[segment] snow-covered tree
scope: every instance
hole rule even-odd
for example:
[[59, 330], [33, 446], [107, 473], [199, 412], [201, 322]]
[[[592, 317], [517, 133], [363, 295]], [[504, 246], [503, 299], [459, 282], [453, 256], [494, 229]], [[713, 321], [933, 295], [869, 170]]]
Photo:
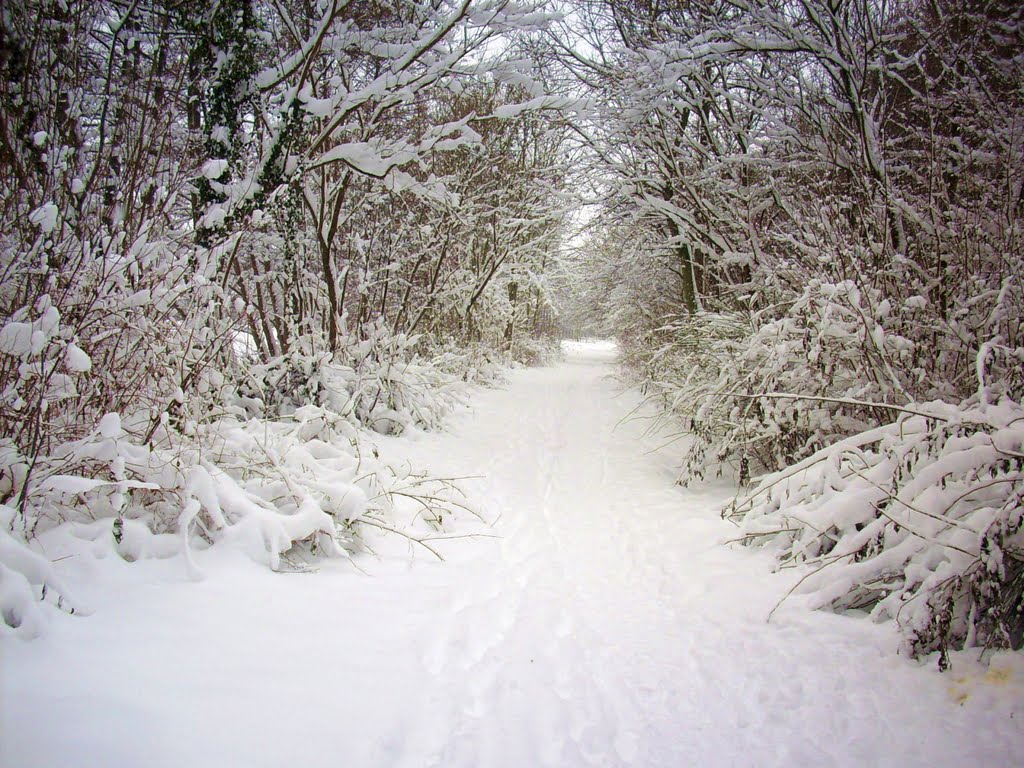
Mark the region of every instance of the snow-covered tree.
[[[965, 587], [935, 591], [938, 583], [910, 576], [921, 561], [886, 561], [897, 571], [906, 567], [905, 595], [932, 607], [910, 622], [918, 651], [964, 640], [1000, 644], [1019, 634], [1008, 625], [982, 632], [980, 616], [996, 601], [1018, 594], [1020, 475], [1001, 475], [1003, 462], [1014, 462], [1020, 445], [995, 436], [1006, 426], [987, 407], [1013, 410], [1024, 396], [1021, 265], [1022, 111], [1020, 46], [1024, 25], [1014, 4], [773, 2], [663, 3], [607, 0], [578, 4], [565, 23], [590, 29], [587, 46], [552, 45], [565, 69], [598, 95], [593, 119], [579, 130], [606, 191], [604, 245], [598, 255], [621, 254], [616, 266], [602, 270], [630, 277], [606, 282], [600, 313], [632, 321], [619, 333], [647, 391], [692, 435], [685, 471], [691, 478], [730, 463], [743, 481], [766, 470], [788, 472], [805, 460], [844, 462], [847, 439], [866, 457], [905, 453], [909, 444], [888, 445], [876, 430], [904, 410], [945, 415], [951, 405], [975, 416], [964, 420], [1002, 446], [972, 472], [996, 472], [1009, 497], [995, 502], [1001, 563], [994, 565], [981, 528], [962, 563], [941, 537], [928, 538], [928, 567], [965, 586], [971, 573], [986, 573], [985, 600]], [[825, 517], [804, 524], [792, 498], [758, 490], [740, 510], [778, 522], [789, 558], [858, 558], [865, 553], [831, 546], [830, 522], [844, 532], [839, 516], [857, 483], [821, 486], [800, 469], [788, 488], [810, 483], [799, 504], [826, 497]], [[988, 502], [965, 486], [965, 507], [920, 505], [899, 494], [910, 478], [899, 473], [873, 482], [948, 526], [957, 527]], [[957, 441], [941, 430], [928, 443], [926, 462], [940, 466]], [[899, 517], [898, 528], [924, 531], [929, 527]], [[886, 518], [878, 504], [863, 511], [867, 518]], [[942, 631], [927, 630], [928, 616], [946, 622]], [[820, 542], [812, 555], [806, 536]]]
[[[501, 348], [507, 326], [522, 335], [533, 327], [513, 322], [515, 302], [487, 299], [518, 279], [532, 301], [543, 302], [542, 262], [557, 240], [557, 205], [534, 210], [542, 189], [558, 192], [547, 114], [566, 102], [546, 96], [508, 55], [513, 38], [539, 29], [549, 20], [536, 3], [505, 0], [375, 3], [340, 0], [202, 0], [192, 3], [33, 0], [5, 8], [0, 19], [0, 493], [5, 534], [0, 566], [16, 584], [2, 599], [3, 625], [34, 630], [32, 601], [65, 592], [23, 542], [64, 522], [129, 559], [233, 541], [277, 568], [288, 549], [342, 554], [362, 527], [391, 528], [402, 504], [428, 481], [371, 460], [364, 433], [435, 424], [451, 403], [450, 383], [480, 370], [480, 360], [465, 350], [469, 324], [502, 330], [479, 338]], [[474, 187], [474, 174], [504, 153], [519, 153], [500, 185]], [[484, 281], [476, 261], [486, 232], [497, 233], [503, 256]], [[458, 102], [473, 89], [493, 95], [479, 110]], [[447, 494], [435, 483], [425, 494], [425, 509]], [[465, 327], [455, 329], [438, 320], [460, 313]], [[499, 85], [516, 75], [520, 93]], [[504, 143], [501, 150], [486, 147], [487, 134]], [[478, 209], [464, 216], [460, 195]]]

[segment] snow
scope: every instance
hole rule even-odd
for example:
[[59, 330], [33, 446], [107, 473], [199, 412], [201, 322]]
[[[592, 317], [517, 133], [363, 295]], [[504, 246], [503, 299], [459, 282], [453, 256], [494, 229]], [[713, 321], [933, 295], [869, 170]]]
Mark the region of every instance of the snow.
[[112, 412], [104, 415], [101, 419], [97, 428], [99, 433], [103, 438], [110, 439], [116, 438], [121, 433], [121, 422], [119, 414]]
[[228, 167], [228, 161], [224, 159], [211, 159], [204, 163], [200, 171], [204, 177], [211, 180], [215, 180], [220, 178]]
[[333, 148], [322, 154], [317, 161], [316, 165], [321, 165], [341, 161], [360, 172], [375, 176], [382, 177], [394, 168], [408, 163], [416, 159], [415, 153], [400, 148], [392, 154], [385, 158], [368, 142], [350, 142]]
[[56, 573], [94, 610], [88, 618], [53, 612], [43, 635], [31, 642], [0, 635], [0, 765], [211, 766], [335, 765], [476, 768], [514, 766], [942, 766], [1011, 764], [1024, 746], [1024, 664], [1019, 653], [994, 654], [987, 669], [970, 653], [953, 654], [953, 671], [944, 675], [898, 655], [894, 628], [806, 609], [795, 597], [764, 619], [801, 575], [793, 570], [771, 575], [769, 553], [723, 546], [737, 531], [718, 515], [729, 487], [678, 488], [671, 457], [647, 452], [659, 439], [642, 436], [643, 423], [622, 420], [639, 402], [611, 379], [614, 345], [573, 343], [560, 366], [516, 371], [506, 390], [481, 390], [444, 433], [381, 438], [381, 454], [462, 479], [471, 503], [493, 526], [478, 530], [501, 538], [464, 538], [441, 543], [444, 564], [397, 546], [379, 548], [379, 556], [321, 562], [316, 573], [275, 574], [228, 547], [191, 552], [206, 579], [192, 582], [181, 557], [128, 563], [114, 556], [93, 560], [62, 539], [36, 542]]
[[75, 373], [84, 373], [91, 370], [92, 364], [90, 357], [79, 347], [73, 343], [69, 343], [66, 349], [66, 363], [69, 370]]
[[525, 112], [547, 109], [578, 109], [583, 105], [579, 100], [566, 97], [556, 97], [544, 95], [516, 104], [499, 105], [493, 112], [493, 116], [500, 119], [508, 119], [517, 117]]
[[39, 227], [42, 233], [47, 234], [53, 231], [56, 226], [59, 214], [59, 210], [55, 204], [48, 202], [33, 211], [29, 216], [29, 220], [34, 224]]
[[32, 349], [32, 341], [33, 329], [31, 324], [14, 321], [10, 321], [0, 331], [0, 351], [13, 356], [20, 357], [29, 354]]

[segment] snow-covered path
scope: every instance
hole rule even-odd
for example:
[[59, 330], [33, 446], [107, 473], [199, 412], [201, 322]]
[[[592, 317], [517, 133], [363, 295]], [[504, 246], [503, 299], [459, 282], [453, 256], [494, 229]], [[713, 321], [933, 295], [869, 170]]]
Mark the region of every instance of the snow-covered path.
[[479, 392], [472, 411], [455, 417], [450, 433], [389, 440], [383, 449], [442, 474], [482, 476], [465, 484], [500, 538], [446, 542], [446, 563], [387, 561], [371, 564], [368, 578], [339, 562], [312, 574], [277, 575], [238, 557], [208, 552], [205, 582], [186, 583], [180, 562], [76, 564], [98, 611], [89, 618], [57, 617], [45, 638], [29, 643], [2, 641], [0, 764], [7, 766], [387, 766], [463, 768], [554, 766], [648, 766], [1011, 765], [1024, 751], [1024, 671], [1019, 654], [998, 656], [987, 674], [960, 656], [954, 672], [943, 676], [896, 656], [893, 630], [785, 604], [769, 625], [764, 618], [797, 576], [770, 575], [767, 555], [720, 546], [732, 530], [716, 513], [728, 489], [696, 491], [673, 487], [671, 468], [639, 437], [640, 425], [618, 422], [636, 404], [610, 380], [611, 349], [581, 344], [559, 366], [516, 372], [508, 389]]

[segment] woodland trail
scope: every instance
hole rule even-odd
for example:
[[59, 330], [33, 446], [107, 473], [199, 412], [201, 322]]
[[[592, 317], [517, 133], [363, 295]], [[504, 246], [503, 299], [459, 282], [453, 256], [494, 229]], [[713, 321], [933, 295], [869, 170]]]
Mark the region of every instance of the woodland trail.
[[735, 530], [717, 514], [730, 489], [679, 489], [669, 460], [647, 452], [656, 443], [636, 421], [621, 421], [637, 404], [612, 378], [614, 350], [607, 345], [568, 345], [565, 363], [513, 373], [508, 388], [477, 392], [473, 409], [456, 415], [448, 433], [389, 439], [381, 448], [443, 475], [478, 476], [465, 487], [497, 537], [445, 542], [446, 563], [382, 559], [365, 578], [341, 562], [312, 574], [276, 575], [239, 557], [221, 553], [203, 564], [209, 578], [191, 585], [167, 562], [136, 562], [131, 580], [101, 567], [94, 576], [94, 617], [60, 621], [38, 642], [5, 646], [0, 764], [7, 766], [401, 766], [405, 768], [529, 768], [533, 766], [921, 766], [1000, 765], [1024, 746], [1023, 730], [992, 715], [1022, 693], [1019, 669], [997, 684], [972, 668], [946, 677], [897, 655], [893, 629], [805, 609], [795, 600], [765, 619], [798, 574], [772, 574], [768, 554], [723, 546]]
[[[955, 696], [970, 697], [971, 681], [965, 677], [962, 688], [894, 654], [897, 642], [889, 628], [785, 605], [769, 625], [765, 619], [796, 576], [771, 576], [768, 555], [722, 547], [735, 530], [717, 514], [732, 489], [688, 490], [677, 487], [670, 459], [648, 452], [659, 440], [642, 437], [643, 424], [623, 420], [637, 404], [612, 377], [614, 350], [602, 345], [568, 345], [566, 362], [557, 367], [518, 372], [508, 390], [481, 393], [474, 413], [449, 435], [425, 440], [420, 456], [437, 470], [485, 475], [477, 494], [499, 518], [500, 543], [465, 567], [424, 658], [436, 680], [420, 711], [432, 713], [403, 754], [405, 765], [467, 766], [955, 765], [1014, 753], [1005, 740], [1005, 724], [982, 723], [953, 704]], [[986, 740], [988, 725], [1001, 726]]]

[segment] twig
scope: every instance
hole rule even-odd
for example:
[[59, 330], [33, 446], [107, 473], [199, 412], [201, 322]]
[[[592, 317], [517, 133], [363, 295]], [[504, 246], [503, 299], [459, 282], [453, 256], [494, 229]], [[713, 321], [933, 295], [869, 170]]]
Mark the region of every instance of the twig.
[[439, 561], [444, 562], [445, 558], [433, 548], [427, 544], [425, 539], [421, 539], [386, 525], [372, 521], [364, 517], [359, 517], [356, 522], [363, 524], [396, 534], [405, 538], [412, 542], [418, 544], [433, 554]]
[[817, 574], [822, 570], [832, 564], [841, 560], [852, 555], [848, 555], [837, 556], [833, 559], [825, 563], [818, 568], [811, 572], [806, 574], [797, 581], [775, 605], [768, 614], [766, 618], [766, 623], [770, 623], [772, 617], [775, 612], [794, 592], [798, 588], [809, 578]]

